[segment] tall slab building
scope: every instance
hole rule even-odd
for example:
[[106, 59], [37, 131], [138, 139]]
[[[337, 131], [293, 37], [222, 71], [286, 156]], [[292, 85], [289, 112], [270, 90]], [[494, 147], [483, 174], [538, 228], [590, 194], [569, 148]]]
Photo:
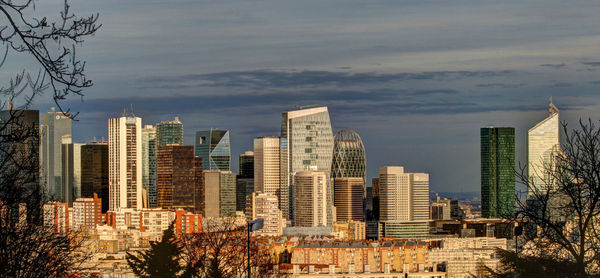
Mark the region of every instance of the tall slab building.
[[285, 138], [277, 137], [260, 137], [254, 139], [254, 192], [261, 193], [267, 193], [272, 194], [277, 197], [279, 204], [279, 208], [282, 212], [283, 217], [290, 220], [290, 201], [289, 182], [287, 172], [287, 142]]
[[327, 184], [327, 176], [324, 172], [306, 171], [300, 171], [294, 177], [294, 197], [295, 195], [294, 209], [295, 213], [294, 217], [294, 226], [307, 227], [328, 226], [330, 222], [328, 219], [327, 208], [327, 194], [326, 190]]
[[334, 137], [333, 159], [332, 166], [332, 175], [334, 186], [334, 202], [336, 209], [336, 221], [341, 222], [346, 222], [350, 220], [364, 221], [364, 210], [363, 206], [365, 198], [365, 193], [366, 159], [364, 145], [358, 133], [352, 130], [345, 129], [336, 133]]
[[481, 149], [481, 183], [482, 217], [489, 218], [506, 218], [514, 216], [515, 208], [515, 129], [511, 127], [486, 127], [480, 129]]
[[197, 213], [201, 213], [203, 207], [202, 184], [203, 180], [202, 159], [193, 155], [193, 146], [186, 146], [170, 144], [166, 146], [159, 146], [157, 154], [157, 201], [158, 207], [165, 209], [183, 209], [190, 212]]
[[132, 208], [143, 209], [142, 193], [143, 192], [142, 181], [142, 119], [132, 114], [126, 115], [124, 111], [122, 117], [109, 119], [109, 209], [114, 211], [120, 208]]
[[142, 131], [142, 185], [148, 195], [148, 199], [149, 207], [154, 208], [157, 206], [157, 129], [151, 125], [145, 125]]
[[[547, 171], [551, 171], [552, 165], [555, 161], [555, 158], [560, 151], [559, 132], [560, 134], [559, 123], [559, 110], [552, 102], [552, 98], [550, 98], [549, 109], [549, 116], [537, 124], [528, 131], [528, 175], [530, 184], [533, 185], [534, 190], [543, 190], [549, 186], [550, 180], [547, 176]], [[529, 196], [534, 192], [528, 192]]]
[[50, 200], [63, 200], [62, 192], [64, 192], [63, 184], [62, 155], [62, 137], [67, 135], [72, 137], [72, 120], [69, 115], [66, 115], [62, 112], [56, 112], [54, 108], [51, 108], [51, 111], [42, 115], [42, 123], [40, 126], [40, 139], [41, 137], [40, 148], [41, 170], [42, 184], [45, 188]]
[[62, 157], [61, 161], [62, 165], [62, 176], [63, 184], [60, 202], [68, 203], [71, 207], [74, 200], [81, 197], [81, 163], [82, 159], [81, 154], [81, 148], [82, 144], [78, 143], [73, 143], [70, 135], [65, 135], [62, 139]]
[[425, 173], [405, 173], [404, 167], [396, 166], [386, 166], [380, 168], [379, 185], [380, 215], [379, 237], [392, 237], [400, 239], [415, 238], [424, 238], [428, 236], [429, 228], [429, 174]]
[[[331, 180], [331, 176], [333, 149], [333, 136], [330, 119], [327, 107], [317, 107], [315, 108], [295, 110], [282, 113], [282, 120], [281, 137], [286, 139], [288, 145], [287, 162], [287, 171], [289, 183], [293, 188], [294, 184], [294, 175], [299, 172], [306, 171], [315, 171], [324, 172], [326, 176], [326, 204], [328, 225], [331, 225], [333, 221], [333, 186]], [[290, 208], [296, 207], [293, 203], [296, 197], [290, 196], [291, 203]], [[294, 211], [290, 213], [294, 218]], [[291, 192], [296, 192], [292, 188]]]
[[230, 138], [229, 131], [225, 130], [209, 129], [211, 130], [198, 131], [196, 132], [195, 141], [195, 155], [202, 158], [204, 170], [230, 171], [231, 156], [230, 145]]
[[203, 202], [203, 210], [202, 214], [206, 217], [230, 217], [235, 216], [236, 208], [236, 175], [230, 171], [225, 171], [205, 170], [203, 173], [203, 184], [202, 195], [204, 199]]
[[109, 160], [108, 157], [108, 144], [105, 142], [94, 142], [81, 145], [81, 198], [94, 198], [94, 194], [101, 197], [102, 212], [105, 213], [108, 209], [109, 204], [108, 169]]

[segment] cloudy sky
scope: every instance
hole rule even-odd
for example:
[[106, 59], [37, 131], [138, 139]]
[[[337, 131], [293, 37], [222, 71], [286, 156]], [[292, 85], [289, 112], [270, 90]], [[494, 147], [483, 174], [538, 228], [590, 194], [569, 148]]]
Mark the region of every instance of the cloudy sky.
[[[459, 1], [220, 1], [78, 0], [71, 3], [76, 14], [99, 13], [103, 28], [77, 51], [87, 62], [87, 74], [95, 82], [83, 99], [73, 97], [64, 104], [80, 114], [73, 130], [75, 141], [83, 142], [107, 136], [107, 119], [118, 115], [130, 104], [147, 125], [179, 116], [184, 124], [186, 144], [192, 144], [194, 131], [211, 127], [231, 130], [233, 165], [237, 165], [237, 155], [252, 147], [252, 139], [258, 136], [279, 135], [281, 112], [295, 109], [295, 105], [321, 104], [329, 107], [334, 131], [350, 127], [360, 134], [366, 146], [369, 178], [376, 176], [381, 165], [402, 165], [409, 171], [430, 172], [432, 191], [479, 191], [479, 128], [488, 125], [516, 127], [517, 161], [525, 162], [527, 129], [547, 116], [548, 97], [553, 96], [562, 118], [573, 125], [580, 117], [600, 120], [600, 1]], [[35, 108], [46, 111], [52, 106], [46, 96], [37, 99]], [[39, 10], [57, 10], [61, 1], [45, 1]], [[13, 65], [29, 64], [25, 58], [11, 56], [7, 63]]]

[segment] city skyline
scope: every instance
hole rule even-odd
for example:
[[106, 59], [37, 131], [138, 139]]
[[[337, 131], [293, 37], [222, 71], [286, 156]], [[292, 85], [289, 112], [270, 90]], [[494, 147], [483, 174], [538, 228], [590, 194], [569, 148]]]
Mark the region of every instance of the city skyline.
[[[594, 97], [600, 85], [597, 73], [600, 57], [596, 49], [598, 38], [594, 27], [600, 23], [594, 12], [598, 9], [598, 3], [569, 4], [558, 1], [545, 1], [530, 5], [515, 2], [502, 4], [467, 1], [456, 3], [409, 3], [307, 2], [302, 5], [266, 1], [240, 7], [229, 1], [210, 3], [173, 2], [169, 5], [142, 5], [135, 1], [125, 3], [83, 1], [76, 6], [77, 13], [98, 12], [107, 16], [102, 29], [77, 53], [88, 60], [89, 75], [96, 84], [84, 92], [83, 102], [78, 98], [68, 99], [60, 104], [80, 114], [73, 128], [79, 130], [72, 135], [75, 142], [85, 142], [108, 133], [104, 121], [132, 103], [145, 124], [154, 124], [178, 116], [186, 126], [184, 144], [192, 144], [194, 131], [211, 128], [232, 130], [232, 171], [237, 172], [237, 155], [251, 149], [253, 137], [278, 135], [279, 111], [291, 110], [296, 105], [319, 104], [329, 106], [334, 132], [346, 128], [354, 129], [361, 135], [368, 153], [367, 181], [377, 176], [377, 168], [384, 165], [411, 164], [417, 170], [432, 173], [432, 190], [475, 192], [480, 190], [478, 128], [489, 125], [516, 127], [516, 162], [526, 162], [526, 131], [545, 117], [546, 101], [551, 95], [561, 109], [561, 118], [575, 124], [581, 118], [599, 119], [600, 102]], [[148, 24], [147, 14], [154, 15], [166, 23], [158, 32]], [[52, 106], [50, 99], [38, 98], [32, 107], [44, 112]], [[172, 40], [188, 46], [181, 52], [170, 51]], [[432, 129], [448, 135], [444, 139], [427, 136]], [[458, 158], [464, 167], [456, 171], [448, 161]], [[157, 33], [169, 35], [169, 39], [157, 41]], [[38, 9], [45, 12], [46, 4], [38, 4]], [[7, 67], [20, 59], [8, 59]], [[333, 15], [324, 12], [332, 9], [339, 12]], [[244, 23], [243, 33], [238, 28], [238, 23]], [[161, 66], [153, 66], [157, 58]]]

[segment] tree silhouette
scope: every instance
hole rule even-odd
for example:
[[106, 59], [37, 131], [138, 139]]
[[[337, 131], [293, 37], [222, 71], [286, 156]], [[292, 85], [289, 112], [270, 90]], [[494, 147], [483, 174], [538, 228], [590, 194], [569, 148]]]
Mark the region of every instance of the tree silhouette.
[[132, 269], [135, 274], [139, 277], [155, 278], [156, 277], [191, 277], [189, 272], [185, 272], [186, 268], [181, 262], [183, 261], [183, 248], [175, 236], [173, 229], [174, 227], [174, 223], [171, 224], [167, 230], [163, 231], [162, 239], [158, 242], [151, 242], [151, 246], [149, 250], [143, 251], [136, 253], [127, 252], [127, 260], [128, 264]]

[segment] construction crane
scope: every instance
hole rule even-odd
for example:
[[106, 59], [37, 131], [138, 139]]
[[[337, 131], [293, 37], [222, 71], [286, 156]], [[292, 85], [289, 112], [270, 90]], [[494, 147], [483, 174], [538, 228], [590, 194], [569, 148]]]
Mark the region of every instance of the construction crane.
[[318, 104], [313, 104], [309, 105], [305, 105], [301, 106], [299, 105], [295, 105], [296, 108], [300, 110], [308, 108], [311, 108], [316, 107], [321, 105]]

